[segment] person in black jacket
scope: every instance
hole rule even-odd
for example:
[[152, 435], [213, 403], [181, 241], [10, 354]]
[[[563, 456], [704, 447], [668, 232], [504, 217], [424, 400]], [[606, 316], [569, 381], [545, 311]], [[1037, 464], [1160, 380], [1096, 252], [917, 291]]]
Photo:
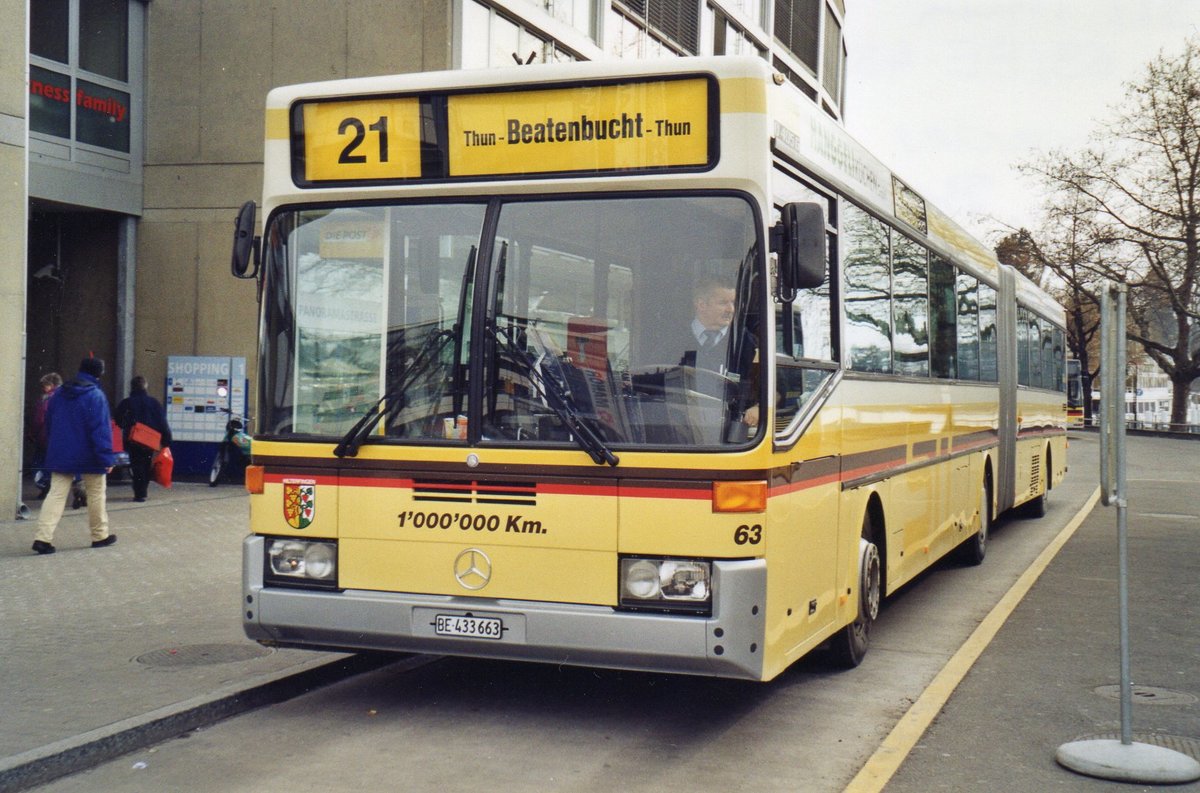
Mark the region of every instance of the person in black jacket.
[[129, 396], [120, 402], [116, 410], [115, 420], [122, 430], [125, 446], [129, 454], [133, 493], [135, 502], [146, 502], [152, 461], [155, 450], [131, 441], [130, 432], [135, 423], [142, 423], [161, 433], [161, 447], [168, 448], [171, 442], [171, 433], [162, 404], [147, 392], [147, 384], [144, 376], [138, 375], [131, 379]]
[[[687, 327], [677, 330], [674, 338], [672, 358], [680, 354], [679, 363], [684, 366], [694, 367], [694, 388], [699, 392], [720, 400], [733, 419], [748, 428], [756, 427], [759, 420], [757, 385], [757, 339], [745, 329], [736, 334], [731, 326], [736, 307], [736, 291], [733, 285], [711, 275], [701, 275], [693, 285], [692, 296], [693, 317]], [[708, 429], [706, 441], [713, 442], [712, 429]]]

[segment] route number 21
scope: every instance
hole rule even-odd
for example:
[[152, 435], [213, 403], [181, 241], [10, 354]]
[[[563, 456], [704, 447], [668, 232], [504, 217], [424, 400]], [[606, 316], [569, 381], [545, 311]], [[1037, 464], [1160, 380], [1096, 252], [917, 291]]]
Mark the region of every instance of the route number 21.
[[338, 162], [342, 164], [362, 164], [367, 162], [367, 155], [355, 153], [364, 142], [366, 138], [368, 130], [377, 134], [378, 140], [378, 162], [383, 163], [388, 162], [388, 128], [386, 116], [380, 116], [378, 120], [368, 126], [360, 119], [353, 117], [349, 117], [342, 120], [338, 128], [338, 135], [346, 135], [352, 130], [352, 138], [341, 151]]

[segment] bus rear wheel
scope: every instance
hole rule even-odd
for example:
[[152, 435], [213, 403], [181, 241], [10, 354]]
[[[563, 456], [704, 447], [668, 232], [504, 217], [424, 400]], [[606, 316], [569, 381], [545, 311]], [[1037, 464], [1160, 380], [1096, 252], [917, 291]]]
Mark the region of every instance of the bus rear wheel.
[[858, 614], [854, 620], [835, 634], [830, 647], [830, 654], [835, 664], [844, 668], [853, 668], [861, 664], [869, 648], [870, 636], [873, 625], [878, 616], [882, 597], [882, 576], [881, 563], [878, 547], [869, 539], [873, 536], [869, 517], [864, 522], [863, 536], [860, 540], [859, 571]]
[[958, 559], [964, 564], [976, 566], [982, 563], [986, 554], [988, 538], [991, 524], [991, 483], [990, 474], [984, 480], [981, 487], [979, 510], [979, 527], [976, 533], [961, 544], [957, 550]]

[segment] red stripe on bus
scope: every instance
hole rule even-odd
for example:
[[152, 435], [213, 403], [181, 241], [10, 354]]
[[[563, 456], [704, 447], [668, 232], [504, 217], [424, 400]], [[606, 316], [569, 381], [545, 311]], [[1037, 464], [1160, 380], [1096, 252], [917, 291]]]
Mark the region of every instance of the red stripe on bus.
[[770, 487], [770, 497], [777, 497], [820, 486], [837, 483], [843, 478], [837, 472], [829, 474]]
[[389, 488], [401, 488], [414, 489], [415, 481], [410, 478], [364, 477], [341, 476], [339, 480], [333, 480], [333, 483], [339, 483], [343, 486]]

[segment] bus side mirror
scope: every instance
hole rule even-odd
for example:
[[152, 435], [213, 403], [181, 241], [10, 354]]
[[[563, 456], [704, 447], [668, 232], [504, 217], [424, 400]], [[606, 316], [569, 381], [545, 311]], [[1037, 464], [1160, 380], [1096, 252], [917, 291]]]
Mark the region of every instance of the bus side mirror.
[[826, 266], [826, 228], [822, 206], [814, 202], [799, 202], [786, 204], [782, 209], [780, 222], [772, 230], [771, 249], [779, 254], [780, 291], [786, 295], [794, 295], [797, 290], [818, 287], [824, 282]]
[[234, 276], [240, 278], [256, 278], [259, 270], [260, 258], [260, 239], [253, 234], [256, 220], [256, 209], [254, 201], [246, 201], [239, 210], [235, 223], [235, 229], [231, 259], [231, 271]]

